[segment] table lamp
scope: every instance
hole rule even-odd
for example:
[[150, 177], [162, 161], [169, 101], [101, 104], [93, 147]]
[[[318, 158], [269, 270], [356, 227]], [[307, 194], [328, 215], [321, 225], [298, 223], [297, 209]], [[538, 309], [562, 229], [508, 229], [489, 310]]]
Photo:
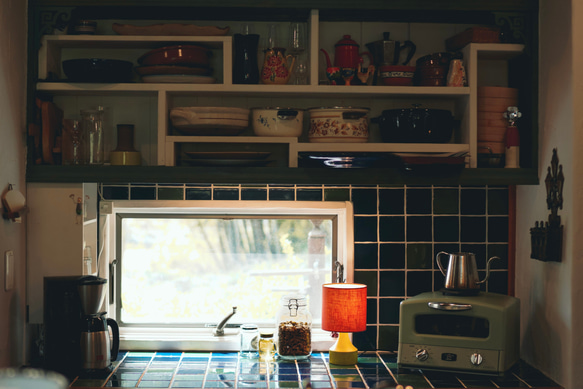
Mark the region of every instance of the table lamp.
[[357, 364], [358, 358], [358, 350], [352, 343], [348, 333], [361, 332], [366, 330], [366, 320], [367, 286], [363, 284], [347, 283], [330, 283], [323, 285], [322, 310], [322, 329], [327, 331], [338, 332], [339, 334], [337, 341], [329, 350], [329, 360], [330, 364], [343, 365], [353, 365]]

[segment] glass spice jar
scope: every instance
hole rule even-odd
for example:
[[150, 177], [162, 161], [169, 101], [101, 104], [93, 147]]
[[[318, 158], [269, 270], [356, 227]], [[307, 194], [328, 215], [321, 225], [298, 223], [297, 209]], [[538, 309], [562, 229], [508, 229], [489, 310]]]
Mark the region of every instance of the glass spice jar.
[[300, 294], [282, 296], [276, 320], [278, 337], [278, 345], [277, 349], [279, 357], [283, 359], [303, 359], [308, 358], [311, 354], [311, 335], [312, 317], [309, 310], [307, 296]]

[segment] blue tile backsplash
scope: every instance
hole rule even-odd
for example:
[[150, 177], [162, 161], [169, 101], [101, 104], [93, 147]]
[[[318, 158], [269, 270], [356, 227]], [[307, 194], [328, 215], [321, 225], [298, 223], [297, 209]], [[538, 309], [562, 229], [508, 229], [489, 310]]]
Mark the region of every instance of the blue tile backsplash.
[[487, 259], [498, 255], [502, 260], [493, 261], [491, 276], [482, 288], [486, 291], [506, 294], [508, 290], [508, 188], [497, 186], [446, 187], [430, 186], [342, 186], [258, 185], [128, 184], [120, 185], [101, 184], [101, 190], [104, 200], [227, 200], [352, 201], [354, 206], [355, 281], [368, 285], [368, 323], [366, 332], [354, 334], [354, 343], [361, 350], [396, 350], [398, 338], [399, 304], [403, 299], [423, 292], [442, 289], [444, 278], [434, 261], [436, 253], [443, 250], [449, 252], [465, 251], [475, 253], [481, 278], [485, 269]]

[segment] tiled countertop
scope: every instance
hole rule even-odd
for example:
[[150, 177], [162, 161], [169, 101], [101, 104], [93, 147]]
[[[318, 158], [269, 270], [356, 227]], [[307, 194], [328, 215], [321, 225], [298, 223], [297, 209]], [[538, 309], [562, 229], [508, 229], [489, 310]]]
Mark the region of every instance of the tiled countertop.
[[340, 366], [328, 364], [328, 353], [315, 353], [307, 360], [266, 362], [242, 357], [237, 353], [196, 353], [126, 352], [120, 353], [113, 372], [107, 379], [75, 379], [70, 387], [128, 387], [151, 388], [292, 388], [304, 389], [309, 382], [312, 388], [395, 388], [398, 384], [406, 386], [410, 385], [416, 389], [427, 388], [559, 388], [561, 387], [532, 367], [521, 361], [503, 377], [397, 369], [396, 353], [375, 352], [360, 354], [357, 366]]

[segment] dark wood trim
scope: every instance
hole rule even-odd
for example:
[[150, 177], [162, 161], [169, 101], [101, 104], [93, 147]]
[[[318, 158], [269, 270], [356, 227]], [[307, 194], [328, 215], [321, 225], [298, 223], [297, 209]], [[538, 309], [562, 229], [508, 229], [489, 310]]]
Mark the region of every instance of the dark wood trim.
[[290, 184], [347, 185], [351, 184], [390, 185], [445, 185], [449, 186], [466, 185], [537, 185], [539, 181], [536, 169], [464, 169], [460, 172], [444, 171], [433, 169], [409, 172], [396, 168], [337, 169], [323, 168], [238, 167], [225, 168], [205, 167], [125, 166], [74, 166], [28, 165], [27, 170], [27, 182], [60, 182], [65, 183], [82, 182], [123, 183], [133, 182], [144, 183], [191, 183], [214, 184]]

